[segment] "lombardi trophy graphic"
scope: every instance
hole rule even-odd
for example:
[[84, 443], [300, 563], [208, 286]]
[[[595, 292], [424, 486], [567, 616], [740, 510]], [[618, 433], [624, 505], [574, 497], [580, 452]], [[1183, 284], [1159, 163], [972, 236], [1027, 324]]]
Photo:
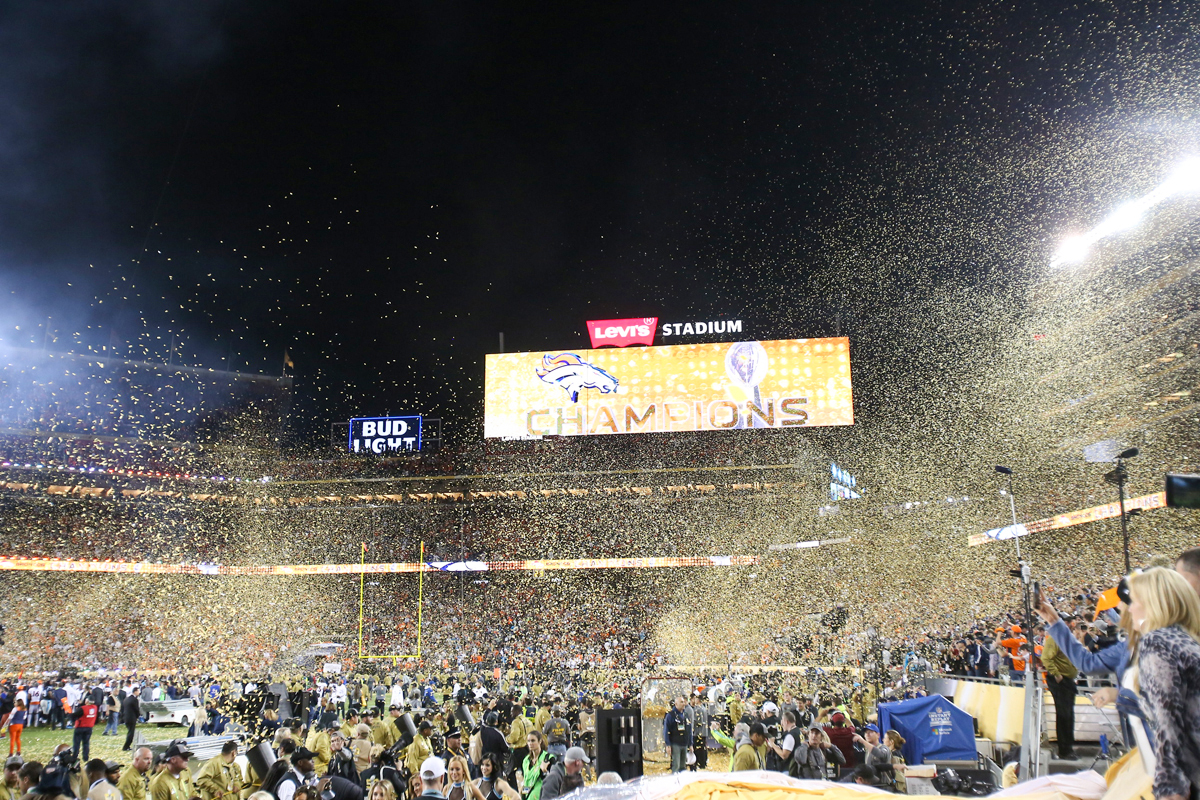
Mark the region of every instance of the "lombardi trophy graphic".
[[[769, 356], [760, 342], [739, 342], [732, 344], [726, 354], [725, 365], [727, 375], [744, 395], [744, 399], [753, 402], [757, 407], [762, 408], [762, 402], [759, 385], [766, 376], [769, 366]], [[743, 421], [739, 421], [738, 427], [769, 427], [762, 419], [753, 417], [747, 410]]]

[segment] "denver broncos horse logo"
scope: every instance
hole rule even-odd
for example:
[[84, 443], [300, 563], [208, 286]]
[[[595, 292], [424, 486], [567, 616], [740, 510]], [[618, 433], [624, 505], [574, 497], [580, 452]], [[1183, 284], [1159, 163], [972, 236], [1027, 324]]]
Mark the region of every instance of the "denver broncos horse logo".
[[541, 364], [535, 371], [539, 379], [547, 383], [557, 385], [568, 393], [572, 402], [576, 403], [581, 389], [597, 389], [603, 394], [616, 393], [619, 383], [618, 379], [598, 367], [582, 360], [578, 355], [571, 353], [564, 353], [556, 356], [544, 355]]

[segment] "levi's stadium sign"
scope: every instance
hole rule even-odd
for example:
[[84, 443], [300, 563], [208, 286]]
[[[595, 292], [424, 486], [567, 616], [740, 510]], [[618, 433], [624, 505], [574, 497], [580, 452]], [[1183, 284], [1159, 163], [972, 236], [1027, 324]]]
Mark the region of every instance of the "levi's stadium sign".
[[593, 348], [608, 346], [623, 347], [635, 344], [652, 346], [658, 318], [631, 318], [625, 319], [588, 321], [588, 330]]
[[627, 318], [610, 320], [588, 321], [588, 331], [593, 349], [609, 346], [622, 347], [633, 345], [653, 346], [656, 328], [661, 331], [662, 337], [695, 336], [727, 336], [743, 333], [743, 320], [726, 320], [683, 322], [679, 323], [669, 322], [658, 325], [658, 318]]

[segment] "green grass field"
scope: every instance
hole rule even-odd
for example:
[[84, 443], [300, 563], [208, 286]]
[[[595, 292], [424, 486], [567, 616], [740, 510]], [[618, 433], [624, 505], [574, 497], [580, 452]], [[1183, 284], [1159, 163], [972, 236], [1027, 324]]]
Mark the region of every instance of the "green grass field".
[[[58, 744], [72, 744], [73, 730], [51, 730], [45, 726], [38, 728], [26, 728], [22, 733], [22, 757], [26, 760], [36, 760], [44, 764], [50, 757]], [[122, 725], [117, 736], [102, 736], [103, 726], [97, 725], [90, 742], [90, 757], [114, 760], [128, 767], [131, 753], [121, 751], [127, 731]], [[138, 725], [137, 732], [151, 742], [166, 740], [186, 736], [188, 730], [181, 726]], [[7, 735], [0, 739], [0, 755], [5, 755], [11, 743]]]

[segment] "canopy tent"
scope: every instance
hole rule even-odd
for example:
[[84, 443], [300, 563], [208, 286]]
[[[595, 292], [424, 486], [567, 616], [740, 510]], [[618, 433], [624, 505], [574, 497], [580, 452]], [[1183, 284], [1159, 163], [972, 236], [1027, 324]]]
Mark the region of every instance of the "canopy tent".
[[975, 760], [977, 756], [972, 717], [940, 694], [895, 703], [886, 703], [879, 706], [880, 730], [896, 729], [906, 741], [902, 751], [906, 762], [911, 765], [921, 764], [928, 760]]

